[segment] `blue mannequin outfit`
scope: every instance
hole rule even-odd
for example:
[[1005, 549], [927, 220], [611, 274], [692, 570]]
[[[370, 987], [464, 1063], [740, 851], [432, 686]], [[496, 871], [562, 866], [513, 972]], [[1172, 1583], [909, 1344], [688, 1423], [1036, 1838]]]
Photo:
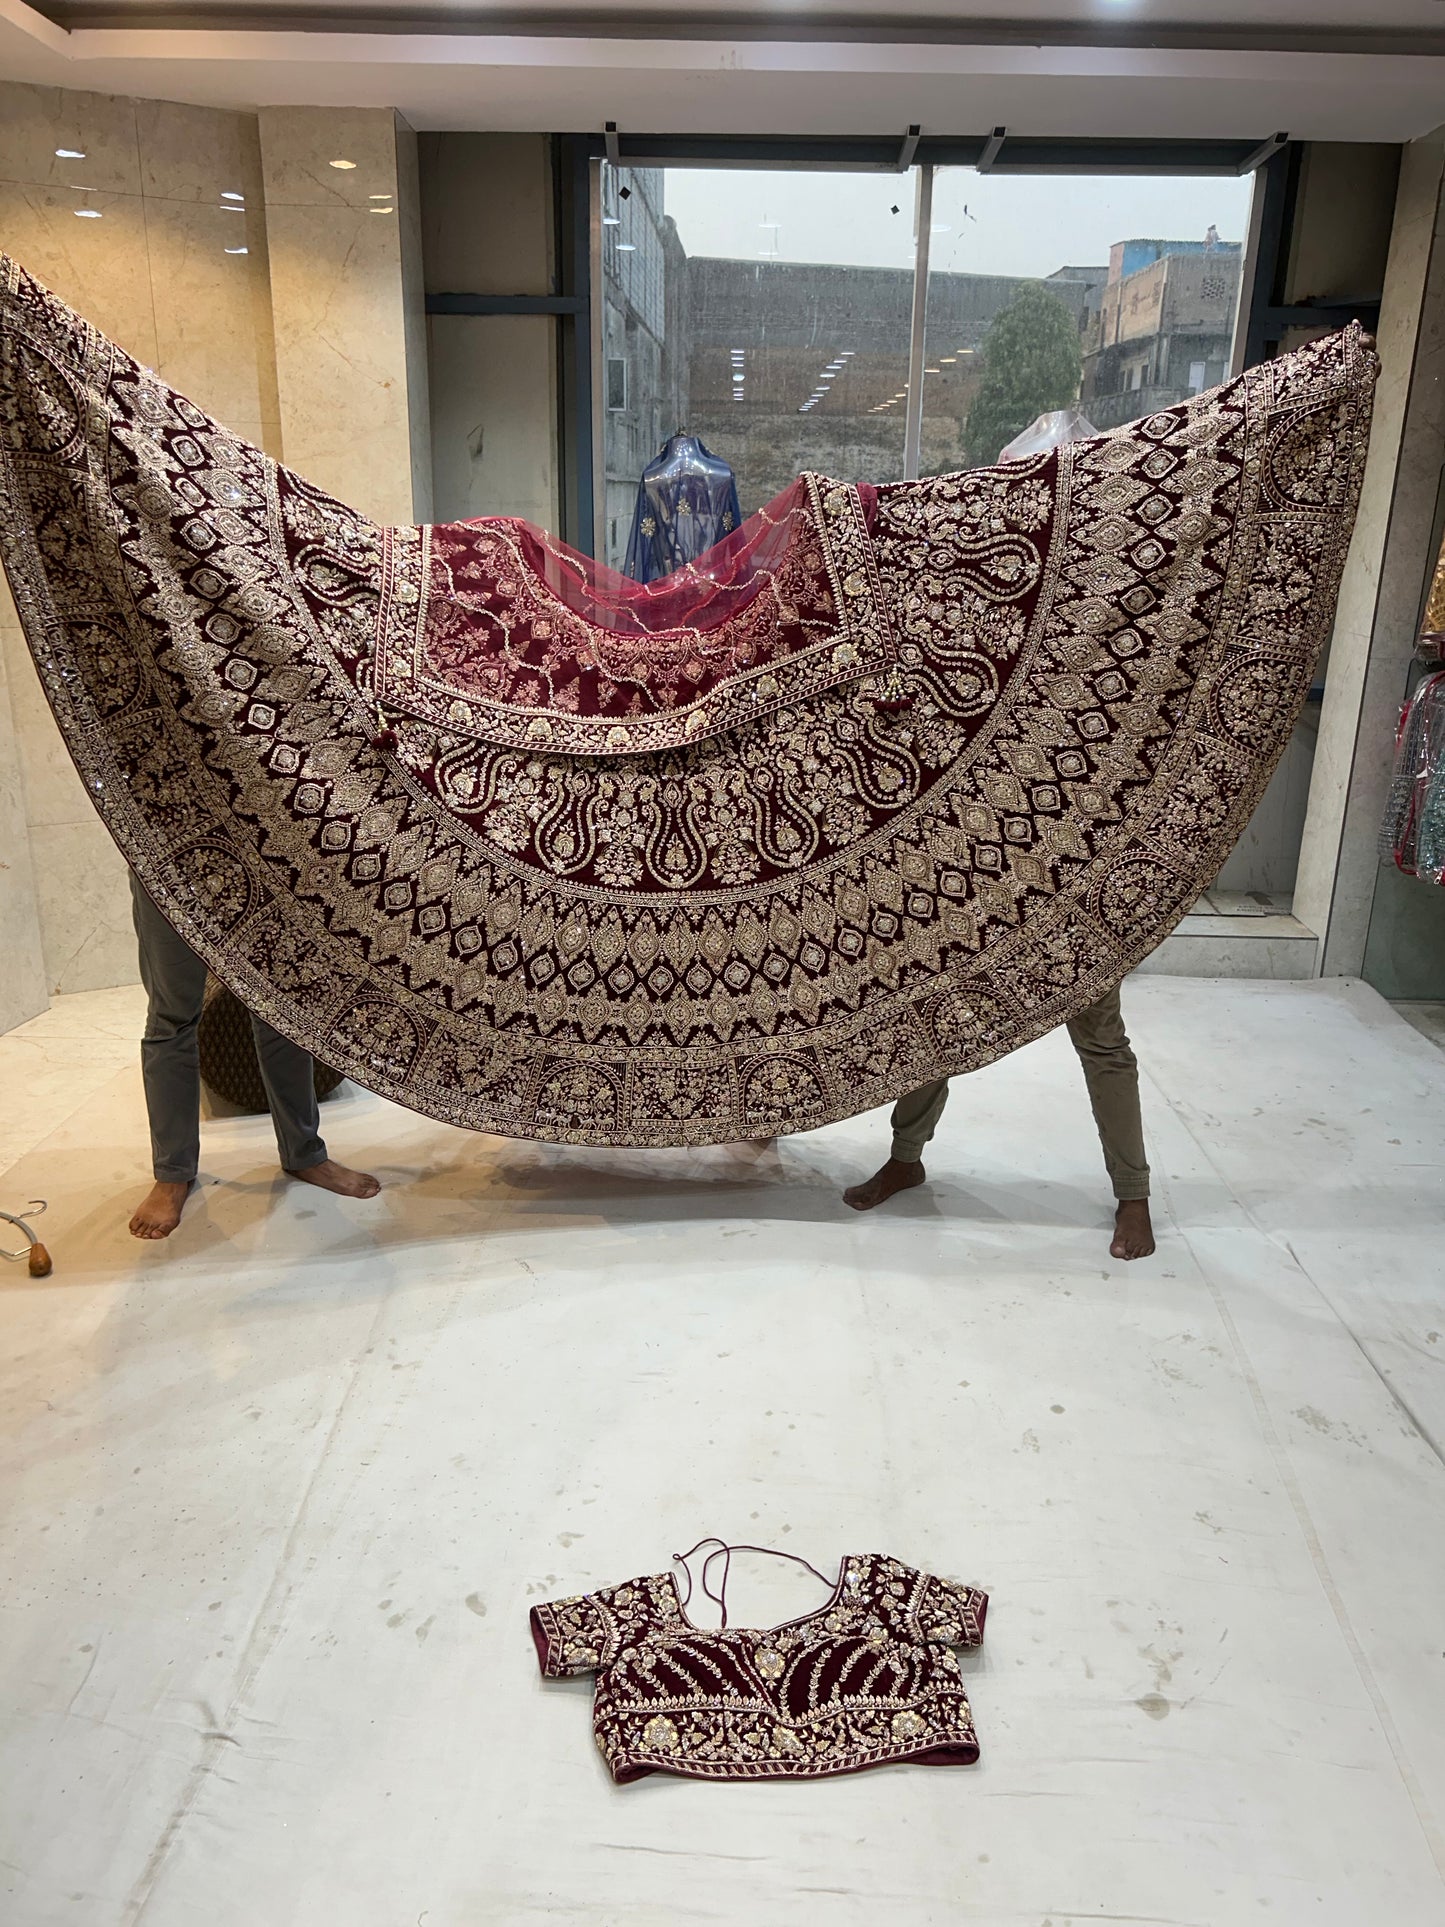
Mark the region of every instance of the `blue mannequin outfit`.
[[644, 584], [665, 576], [695, 559], [738, 527], [742, 519], [733, 471], [693, 436], [681, 434], [673, 435], [642, 476], [623, 573]]

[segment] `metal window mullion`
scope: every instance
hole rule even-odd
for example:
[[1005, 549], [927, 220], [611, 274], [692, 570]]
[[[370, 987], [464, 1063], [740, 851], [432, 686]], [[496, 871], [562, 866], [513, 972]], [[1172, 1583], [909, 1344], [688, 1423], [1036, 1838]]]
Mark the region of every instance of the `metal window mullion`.
[[605, 435], [604, 346], [605, 294], [602, 261], [602, 179], [605, 162], [594, 157], [589, 167], [590, 351], [592, 373], [590, 419], [587, 426], [592, 453], [592, 554], [599, 563], [605, 559], [607, 484]]
[[927, 163], [917, 167], [917, 224], [908, 380], [908, 397], [905, 411], [904, 480], [918, 480], [920, 467], [930, 241], [932, 220], [933, 167]]

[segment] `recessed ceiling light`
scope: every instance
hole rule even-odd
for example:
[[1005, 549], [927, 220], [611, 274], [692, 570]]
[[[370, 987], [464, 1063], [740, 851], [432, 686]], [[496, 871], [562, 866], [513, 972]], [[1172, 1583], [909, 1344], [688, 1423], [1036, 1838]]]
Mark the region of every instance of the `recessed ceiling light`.
[[229, 247], [224, 249], [225, 254], [244, 256], [248, 254], [248, 248], [244, 246], [238, 247]]
[[83, 159], [87, 157], [85, 151], [59, 147], [55, 151], [56, 157], [70, 159]]
[[332, 168], [345, 171], [350, 171], [356, 169], [357, 163], [352, 160], [339, 158], [331, 160], [329, 164]]
[[603, 216], [602, 226], [617, 227], [621, 225], [620, 218], [613, 216]]
[[637, 251], [636, 244], [624, 243], [618, 242], [618, 252], [632, 252]]
[[394, 196], [389, 192], [384, 191], [370, 194], [368, 198], [372, 200], [391, 200]]
[[89, 208], [74, 209], [77, 218], [102, 218], [101, 211]]
[[951, 356], [941, 358], [941, 365], [956, 365], [957, 357]]
[[368, 211], [374, 215], [390, 215], [394, 213], [394, 208], [390, 206], [373, 207]]
[[223, 202], [220, 207], [219, 211], [234, 212], [245, 212], [244, 206], [239, 206], [232, 202]]
[[221, 199], [230, 202], [244, 202], [244, 196], [241, 192], [226, 190], [221, 191]]

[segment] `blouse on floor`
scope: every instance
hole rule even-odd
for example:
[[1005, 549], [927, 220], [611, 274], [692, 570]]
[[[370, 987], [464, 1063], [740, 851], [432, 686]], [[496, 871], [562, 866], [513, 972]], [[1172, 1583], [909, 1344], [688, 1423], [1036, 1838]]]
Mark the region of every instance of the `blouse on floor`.
[[987, 1605], [985, 1592], [925, 1574], [883, 1554], [845, 1557], [833, 1598], [816, 1612], [765, 1630], [731, 1627], [705, 1630], [691, 1624], [672, 1574], [645, 1576], [594, 1593], [537, 1605], [529, 1616], [541, 1671], [549, 1679], [595, 1671], [594, 1736], [615, 1782], [626, 1783], [656, 1771], [714, 1779], [814, 1778], [905, 1760], [938, 1765], [970, 1764], [980, 1753], [954, 1647], [981, 1644]]

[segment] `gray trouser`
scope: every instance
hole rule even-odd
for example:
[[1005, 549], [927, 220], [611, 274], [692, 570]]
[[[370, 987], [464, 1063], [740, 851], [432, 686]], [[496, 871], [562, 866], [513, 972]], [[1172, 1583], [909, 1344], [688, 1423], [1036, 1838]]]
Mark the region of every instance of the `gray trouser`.
[[[1118, 1201], [1148, 1199], [1150, 1177], [1143, 1137], [1137, 1062], [1124, 1027], [1118, 987], [1067, 1023], [1068, 1032], [1081, 1061], [1109, 1177]], [[947, 1101], [949, 1084], [947, 1079], [929, 1083], [898, 1100], [892, 1115], [893, 1158], [908, 1162], [917, 1161], [931, 1138]]]
[[[206, 988], [206, 966], [157, 909], [133, 873], [130, 879], [141, 979], [150, 1000], [141, 1053], [155, 1179], [187, 1183], [196, 1177], [199, 1162], [200, 1080], [197, 1032]], [[313, 1059], [252, 1013], [251, 1026], [283, 1167], [294, 1172], [327, 1160], [327, 1150], [319, 1134]]]

